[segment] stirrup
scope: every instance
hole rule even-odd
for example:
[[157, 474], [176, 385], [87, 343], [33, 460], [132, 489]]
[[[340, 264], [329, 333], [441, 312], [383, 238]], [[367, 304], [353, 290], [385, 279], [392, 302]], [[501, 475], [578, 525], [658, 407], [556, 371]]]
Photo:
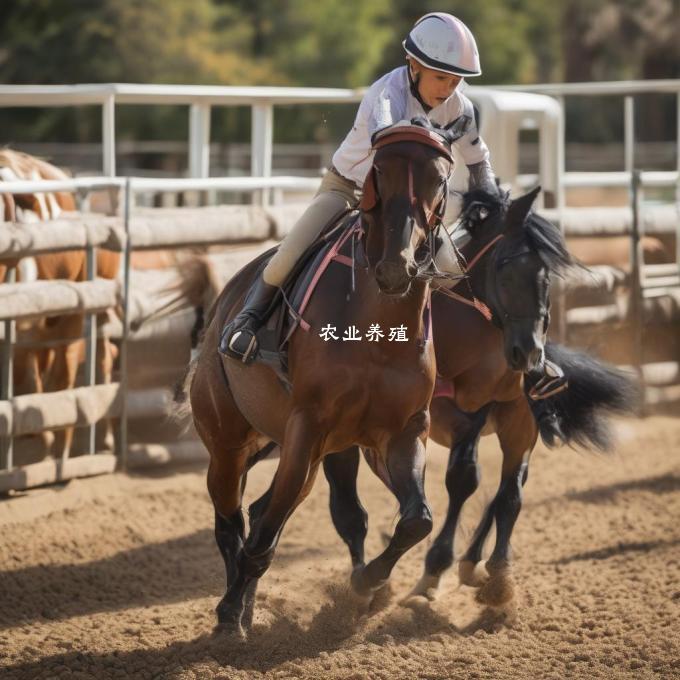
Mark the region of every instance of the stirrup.
[[533, 401], [537, 401], [546, 399], [560, 393], [568, 388], [568, 381], [563, 371], [558, 365], [551, 361], [545, 359], [544, 366], [544, 374], [533, 387], [529, 390], [528, 395]]
[[568, 380], [563, 375], [562, 377], [550, 378], [544, 376], [529, 390], [528, 394], [531, 399], [535, 401], [546, 399], [560, 393], [568, 388]]
[[276, 305], [279, 287], [267, 285], [262, 279], [258, 278], [249, 291], [244, 302], [244, 306], [240, 313], [229, 323], [224, 328], [221, 335], [218, 349], [221, 354], [238, 360], [248, 365], [255, 359], [258, 352], [258, 343], [256, 334], [263, 326]]
[[[234, 332], [229, 339], [225, 353], [234, 358], [238, 359], [247, 364], [252, 362], [256, 357], [259, 345], [257, 339], [256, 334], [248, 329], [242, 329]], [[242, 350], [237, 346], [245, 344], [241, 340], [247, 342], [246, 348]], [[249, 341], [246, 336], [250, 337]]]
[[233, 321], [224, 328], [218, 349], [220, 354], [236, 359], [246, 364], [250, 363], [255, 359], [259, 346], [256, 335], [257, 329], [254, 330], [247, 327], [243, 324], [240, 328], [234, 328]]

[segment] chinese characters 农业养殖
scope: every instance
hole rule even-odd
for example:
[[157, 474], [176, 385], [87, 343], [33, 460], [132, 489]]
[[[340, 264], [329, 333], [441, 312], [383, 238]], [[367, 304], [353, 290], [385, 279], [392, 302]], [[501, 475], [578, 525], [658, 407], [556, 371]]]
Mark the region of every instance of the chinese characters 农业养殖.
[[[322, 339], [327, 342], [332, 340], [337, 341], [360, 341], [365, 340], [369, 342], [378, 342], [386, 336], [379, 324], [371, 324], [368, 329], [363, 335], [357, 326], [351, 325], [345, 329], [340, 337], [337, 327], [330, 324], [323, 326], [319, 334]], [[386, 339], [390, 342], [407, 342], [408, 338], [406, 334], [408, 329], [404, 324], [396, 327], [390, 327]]]

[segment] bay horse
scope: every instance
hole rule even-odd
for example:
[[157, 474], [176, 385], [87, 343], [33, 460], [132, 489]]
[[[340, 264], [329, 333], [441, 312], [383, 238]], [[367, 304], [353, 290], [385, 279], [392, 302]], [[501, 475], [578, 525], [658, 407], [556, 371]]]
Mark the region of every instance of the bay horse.
[[[45, 318], [37, 322], [22, 323], [19, 340], [38, 345], [43, 348], [17, 347], [15, 354], [15, 377], [16, 393], [36, 393], [69, 389], [75, 386], [78, 366], [84, 360], [84, 314], [69, 314]], [[33, 194], [4, 195], [6, 221], [28, 222], [37, 220], [46, 221], [58, 218], [62, 211], [73, 212], [77, 209], [73, 194], [66, 192], [37, 192]], [[4, 181], [25, 180], [64, 180], [70, 178], [65, 172], [50, 163], [25, 153], [5, 148], [0, 150], [0, 179]], [[87, 279], [86, 254], [81, 250], [41, 254], [34, 257], [38, 279], [45, 280], [65, 279], [71, 281], [83, 281]], [[115, 351], [107, 337], [97, 340], [98, 371], [103, 382], [110, 382]], [[114, 252], [97, 249], [97, 276], [109, 279], [117, 278], [121, 256]], [[70, 427], [55, 433], [50, 452], [56, 457], [68, 457], [72, 443], [74, 428]], [[17, 266], [19, 261], [13, 260], [0, 265], [1, 280], [6, 280], [8, 270]]]
[[[459, 581], [478, 588], [477, 599], [495, 607], [510, 603], [514, 591], [510, 568], [510, 538], [522, 504], [522, 488], [527, 479], [529, 459], [540, 432], [548, 446], [558, 440], [605, 451], [610, 443], [607, 418], [609, 413], [631, 413], [635, 407], [636, 389], [628, 375], [579, 352], [546, 342], [549, 319], [549, 281], [574, 263], [556, 226], [529, 210], [537, 189], [514, 201], [475, 192], [467, 193], [459, 232], [463, 237], [462, 253], [467, 263], [468, 285], [459, 284], [455, 292], [441, 290], [433, 295], [432, 309], [438, 383], [431, 405], [431, 438], [451, 450], [445, 481], [450, 500], [442, 527], [426, 554], [424, 573], [411, 594], [434, 598], [442, 576], [454, 562], [454, 537], [462, 507], [480, 483], [477, 449], [480, 435], [497, 434], [503, 458], [500, 484], [459, 564]], [[324, 459], [324, 470], [331, 488], [330, 507], [335, 528], [348, 546], [353, 566], [363, 565], [367, 518], [356, 492], [356, 482], [360, 453], [357, 447]], [[541, 402], [531, 399], [544, 356], [556, 362], [566, 373], [568, 389]], [[495, 545], [485, 567], [481, 563], [483, 545], [495, 521]], [[552, 412], [556, 418], [544, 417]]]
[[[186, 376], [184, 396], [188, 392], [196, 428], [210, 455], [207, 485], [215, 510], [215, 537], [226, 568], [227, 592], [216, 608], [219, 624], [240, 634], [251, 625], [256, 584], [270, 565], [285, 522], [310, 491], [322, 459], [328, 454], [357, 444], [375, 451], [371, 466], [399, 501], [400, 517], [388, 546], [381, 555], [352, 572], [351, 586], [368, 599], [385, 585], [398, 559], [432, 530], [432, 519], [423, 488], [425, 442], [429, 431], [429, 404], [435, 380], [434, 352], [429, 331], [429, 276], [423, 274], [423, 262], [432, 260], [429, 245], [445, 209], [447, 183], [453, 164], [447, 130], [437, 133], [414, 125], [388, 129], [375, 144], [374, 162], [366, 182], [360, 218], [360, 250], [364, 251], [367, 267], [358, 267], [354, 281], [343, 264], [326, 269], [304, 313], [312, 332], [297, 329], [290, 340], [288, 358], [291, 391], [287, 391], [271, 369], [258, 363], [249, 366], [220, 356], [217, 350], [221, 329], [240, 308], [254, 277], [258, 276], [272, 250], [252, 262], [231, 279], [210, 310], [199, 354]], [[280, 460], [271, 488], [249, 508], [250, 530], [246, 539], [241, 500], [247, 471], [268, 441], [280, 445]], [[375, 341], [324, 341], [318, 332], [324, 328], [367, 330], [373, 324], [386, 328], [408, 328], [405, 341]]]

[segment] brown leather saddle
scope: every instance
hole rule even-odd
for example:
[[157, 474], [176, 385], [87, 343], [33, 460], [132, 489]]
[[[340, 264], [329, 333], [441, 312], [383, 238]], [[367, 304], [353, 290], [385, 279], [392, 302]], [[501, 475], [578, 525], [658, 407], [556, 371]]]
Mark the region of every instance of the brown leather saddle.
[[[351, 210], [343, 214], [326, 228], [322, 234], [303, 254], [281, 289], [279, 303], [267, 322], [257, 333], [259, 347], [255, 362], [271, 367], [286, 387], [290, 389], [288, 377], [288, 343], [294, 332], [299, 328], [306, 332], [318, 332], [305, 319], [305, 313], [317, 285], [329, 267], [343, 267], [347, 272], [349, 289], [351, 285], [355, 267], [368, 267], [361, 241], [362, 226], [359, 210]], [[270, 257], [263, 260], [261, 264], [262, 270], [276, 250], [272, 250]]]

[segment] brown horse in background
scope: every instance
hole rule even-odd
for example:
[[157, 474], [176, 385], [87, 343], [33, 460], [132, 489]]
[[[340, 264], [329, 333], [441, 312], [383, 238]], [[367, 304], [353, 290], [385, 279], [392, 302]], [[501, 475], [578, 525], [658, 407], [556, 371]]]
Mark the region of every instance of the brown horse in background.
[[[379, 557], [353, 571], [352, 584], [355, 591], [369, 598], [385, 584], [398, 558], [430, 532], [433, 521], [423, 491], [424, 445], [429, 429], [428, 406], [434, 384], [434, 354], [428, 331], [429, 280], [416, 260], [426, 249], [444, 207], [447, 180], [453, 164], [449, 142], [431, 131], [410, 127], [388, 132], [379, 140], [361, 213], [362, 241], [368, 267], [356, 269], [355, 292], [351, 292], [349, 271], [343, 264], [331, 266], [320, 280], [304, 315], [313, 332], [295, 331], [289, 345], [290, 394], [268, 367], [258, 364], [247, 367], [237, 361], [221, 358], [217, 351], [221, 328], [240, 309], [246, 292], [272, 252], [260, 256], [232, 279], [213, 306], [199, 356], [187, 378], [195, 426], [210, 454], [208, 487], [215, 509], [215, 537], [226, 566], [228, 590], [217, 608], [219, 622], [237, 630], [251, 626], [256, 583], [270, 565], [285, 521], [310, 491], [322, 458], [357, 443], [372, 451], [371, 467], [397, 497], [401, 516], [388, 546]], [[249, 508], [250, 531], [246, 539], [241, 503], [246, 472], [269, 440], [281, 445], [280, 463], [270, 489]], [[318, 331], [329, 326], [342, 330], [354, 326], [364, 332], [374, 323], [384, 329], [405, 326], [409, 332], [405, 342], [366, 342], [323, 341]]]
[[[527, 479], [529, 460], [540, 431], [549, 446], [558, 438], [566, 442], [603, 450], [609, 446], [607, 413], [631, 413], [635, 403], [635, 389], [628, 376], [581, 353], [546, 342], [549, 316], [549, 279], [573, 264], [558, 228], [534, 213], [528, 214], [536, 191], [509, 203], [478, 192], [468, 193], [460, 229], [469, 285], [460, 284], [455, 292], [443, 290], [433, 296], [433, 329], [439, 381], [431, 406], [431, 438], [451, 451], [445, 482], [449, 495], [449, 506], [442, 528], [426, 554], [425, 572], [412, 593], [433, 599], [444, 572], [454, 563], [454, 535], [463, 505], [480, 484], [477, 450], [480, 435], [497, 434], [503, 457], [500, 485], [459, 564], [460, 583], [479, 588], [478, 601], [497, 606], [508, 604], [514, 595], [510, 569], [510, 538], [522, 504], [522, 488]], [[331, 513], [337, 530], [348, 546], [353, 565], [362, 565], [367, 518], [355, 489], [360, 454], [357, 448], [325, 458], [323, 467], [331, 489]], [[570, 388], [544, 402], [530, 399], [531, 388], [542, 375], [539, 369], [545, 356], [563, 367]], [[496, 529], [495, 545], [484, 570], [481, 551], [495, 521]]]
[[[70, 314], [43, 318], [39, 322], [20, 323], [18, 340], [30, 346], [17, 348], [15, 354], [15, 392], [20, 393], [36, 393], [69, 389], [75, 386], [78, 367], [84, 358], [84, 314]], [[69, 192], [43, 193], [4, 195], [5, 221], [27, 222], [32, 221], [46, 221], [58, 218], [62, 211], [69, 212], [77, 211], [74, 196]], [[41, 159], [11, 149], [1, 149], [0, 154], [0, 177], [3, 181], [26, 180], [64, 180], [70, 177], [63, 171]], [[83, 281], [87, 279], [86, 255], [83, 250], [42, 254], [34, 257], [38, 278], [42, 280], [64, 279], [71, 281]], [[101, 382], [110, 382], [114, 357], [114, 348], [108, 338], [99, 338], [97, 346], [98, 370]], [[97, 276], [114, 280], [118, 275], [120, 255], [111, 251], [97, 250]], [[55, 434], [51, 453], [56, 457], [67, 457], [70, 451], [74, 430], [71, 426]], [[8, 269], [17, 267], [17, 260], [0, 264], [0, 273], [6, 281]], [[31, 343], [49, 348], [30, 349]]]

